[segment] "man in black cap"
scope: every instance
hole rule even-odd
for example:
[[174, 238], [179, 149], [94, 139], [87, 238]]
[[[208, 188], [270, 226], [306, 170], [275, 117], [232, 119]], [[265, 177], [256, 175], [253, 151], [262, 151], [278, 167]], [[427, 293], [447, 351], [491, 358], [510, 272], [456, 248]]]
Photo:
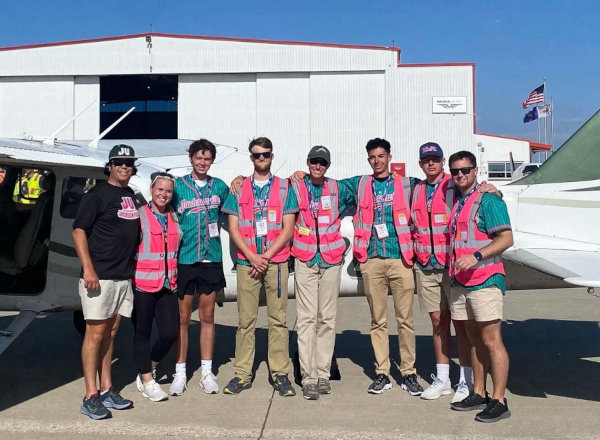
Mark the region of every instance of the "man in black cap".
[[[133, 402], [124, 398], [112, 387], [111, 366], [114, 339], [118, 330], [121, 316], [130, 317], [133, 309], [133, 296], [131, 281], [135, 253], [139, 238], [139, 204], [135, 199], [135, 193], [127, 184], [136, 171], [135, 164], [136, 157], [133, 147], [121, 144], [111, 148], [105, 172], [109, 177], [107, 182], [100, 182], [83, 196], [73, 227], [73, 237], [76, 250], [82, 266], [79, 290], [84, 317], [86, 321], [86, 331], [82, 347], [82, 360], [86, 389], [80, 412], [94, 419], [103, 419], [112, 416], [107, 408], [124, 409], [131, 407]], [[96, 382], [97, 374], [100, 379], [100, 394]]]

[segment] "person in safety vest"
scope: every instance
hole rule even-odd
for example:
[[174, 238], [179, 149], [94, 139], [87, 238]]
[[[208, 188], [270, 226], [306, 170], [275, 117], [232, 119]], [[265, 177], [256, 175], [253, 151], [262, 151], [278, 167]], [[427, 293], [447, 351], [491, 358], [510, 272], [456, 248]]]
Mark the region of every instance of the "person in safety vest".
[[[453, 393], [449, 377], [451, 342], [449, 299], [450, 289], [450, 281], [448, 270], [450, 239], [448, 221], [454, 202], [460, 198], [460, 191], [454, 184], [450, 175], [444, 172], [444, 156], [441, 148], [436, 142], [427, 142], [419, 147], [419, 164], [427, 178], [415, 185], [411, 205], [415, 259], [416, 286], [421, 310], [429, 314], [433, 329], [432, 335], [436, 366], [436, 375], [432, 375], [433, 382], [421, 395], [422, 399], [432, 400]], [[451, 402], [461, 402], [472, 390], [470, 347], [462, 321], [454, 321], [460, 365], [460, 379]], [[502, 194], [492, 185], [484, 183], [478, 187], [478, 191]]]
[[[180, 241], [182, 236], [177, 217], [169, 204], [172, 200], [175, 179], [171, 174], [161, 172], [151, 174], [150, 194], [152, 198], [150, 202], [139, 209], [141, 232], [141, 241], [137, 249], [135, 260], [135, 271], [133, 279], [133, 290], [135, 314], [134, 351], [135, 362], [139, 373], [136, 379], [136, 386], [143, 396], [154, 402], [162, 401], [168, 399], [168, 395], [155, 380], [153, 372], [158, 364], [171, 348], [177, 337], [179, 326], [179, 316], [177, 296], [177, 257]], [[150, 339], [154, 320], [156, 322], [158, 337], [151, 347]]]
[[[510, 417], [505, 394], [509, 365], [509, 358], [502, 340], [501, 328], [505, 287], [504, 269], [501, 260], [503, 251], [513, 245], [513, 239], [510, 222], [506, 206], [502, 199], [492, 194], [478, 192], [476, 157], [468, 151], [461, 151], [450, 156], [449, 165], [454, 184], [461, 190], [461, 197], [454, 206], [449, 218], [449, 226], [451, 236], [449, 270], [451, 278], [450, 305], [452, 320], [464, 322], [472, 349], [473, 391], [464, 400], [451, 404], [452, 409], [462, 411], [482, 409], [474, 419], [481, 422], [493, 422]], [[491, 400], [486, 392], [486, 373], [490, 373], [493, 385], [493, 392]]]
[[[113, 343], [119, 327], [121, 316], [131, 317], [133, 306], [133, 295], [131, 283], [134, 266], [134, 259], [139, 241], [139, 204], [132, 189], [128, 186], [131, 176], [136, 173], [134, 148], [119, 143], [110, 150], [105, 172], [109, 176], [108, 181], [100, 183], [83, 195], [73, 226], [73, 237], [76, 251], [82, 266], [82, 273], [79, 282], [79, 291], [86, 328], [81, 352], [86, 391], [80, 412], [94, 419], [103, 419], [112, 416], [107, 408], [122, 409], [130, 408], [133, 403], [123, 397], [113, 388], [111, 374]], [[96, 383], [97, 375], [100, 379], [100, 395]]]
[[34, 169], [26, 169], [23, 175], [16, 182], [13, 195], [13, 200], [17, 203], [25, 205], [34, 205], [40, 193], [40, 184], [41, 174]]
[[207, 394], [216, 394], [220, 390], [212, 370], [212, 363], [215, 335], [214, 314], [217, 292], [226, 286], [222, 260], [222, 251], [220, 235], [221, 223], [219, 219], [220, 211], [229, 193], [228, 187], [222, 180], [207, 174], [216, 157], [216, 146], [206, 139], [198, 139], [190, 145], [188, 152], [192, 170], [190, 174], [176, 179], [173, 205], [178, 216], [183, 235], [178, 260], [179, 326], [179, 335], [176, 346], [176, 361], [175, 372], [169, 391], [170, 395], [181, 395], [187, 387], [186, 363], [188, 348], [188, 328], [192, 312], [194, 297], [198, 294], [198, 312], [200, 323], [199, 341], [201, 362], [201, 386]]
[[338, 184], [336, 180], [324, 177], [331, 164], [330, 152], [325, 146], [314, 146], [308, 154], [307, 163], [309, 174], [300, 180], [292, 178], [292, 186], [298, 202], [299, 214], [296, 221], [291, 252], [295, 259], [295, 285], [297, 316], [298, 349], [304, 399], [317, 400], [321, 394], [331, 394], [329, 378], [335, 342], [335, 327], [342, 266], [346, 245], [340, 231], [341, 215], [347, 208], [354, 207], [354, 197], [347, 187]]
[[289, 190], [288, 180], [271, 175], [271, 166], [274, 156], [272, 143], [267, 137], [258, 137], [249, 143], [250, 158], [255, 168], [252, 176], [244, 179], [238, 196], [230, 193], [222, 210], [229, 215], [229, 234], [237, 249], [237, 302], [239, 317], [239, 324], [236, 334], [235, 360], [233, 366], [234, 376], [224, 389], [225, 394], [236, 394], [251, 387], [252, 368], [255, 351], [255, 329], [261, 287], [266, 291], [267, 312], [269, 316], [268, 329], [268, 361], [275, 388], [281, 396], [295, 396], [295, 391], [288, 377], [291, 364], [289, 357], [289, 339], [286, 318], [287, 309], [288, 259], [290, 255], [290, 241], [294, 232], [295, 214], [298, 210], [296, 199], [293, 192]]

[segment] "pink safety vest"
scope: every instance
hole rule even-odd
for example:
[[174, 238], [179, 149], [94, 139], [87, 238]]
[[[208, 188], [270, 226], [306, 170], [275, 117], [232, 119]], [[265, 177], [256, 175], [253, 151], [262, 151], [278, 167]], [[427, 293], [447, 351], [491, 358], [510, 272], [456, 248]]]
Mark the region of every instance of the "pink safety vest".
[[[455, 234], [451, 238], [451, 246], [449, 270], [450, 274], [463, 286], [475, 286], [481, 284], [493, 275], [498, 274], [504, 275], [504, 269], [501, 259], [501, 255], [481, 260], [472, 268], [468, 270], [454, 270], [454, 261], [464, 255], [471, 254], [492, 242], [494, 235], [489, 235], [479, 230], [477, 226], [476, 216], [482, 200], [483, 194], [476, 191], [469, 196], [464, 205], [457, 218]], [[450, 231], [454, 230], [454, 215], [458, 206], [458, 202], [454, 207], [450, 215]]]
[[446, 266], [450, 247], [450, 234], [448, 226], [449, 216], [454, 204], [455, 192], [455, 186], [449, 174], [444, 175], [431, 200], [431, 212], [428, 212], [426, 182], [424, 181], [416, 185], [414, 189], [411, 207], [411, 216], [414, 227], [413, 232], [414, 250], [416, 259], [420, 264], [425, 265], [429, 262], [432, 253], [439, 264]]
[[[268, 197], [267, 210], [267, 225], [266, 248], [270, 247], [280, 234], [283, 227], [282, 221], [283, 215], [283, 209], [287, 198], [288, 188], [288, 181], [274, 176]], [[240, 192], [237, 197], [238, 203], [238, 229], [246, 244], [253, 252], [257, 253], [254, 208], [254, 194], [250, 177], [244, 179]], [[289, 242], [270, 260], [275, 263], [286, 262], [290, 255], [290, 248]], [[242, 252], [238, 250], [237, 255], [238, 259], [247, 260]]]
[[[341, 219], [339, 217], [338, 206], [339, 194], [337, 180], [326, 178], [321, 195], [321, 201], [318, 205], [317, 217], [315, 218], [309, 206], [309, 196], [306, 184], [303, 180], [299, 182], [293, 182], [292, 186], [297, 197], [300, 212], [297, 218], [291, 251], [294, 256], [305, 263], [313, 259], [318, 249], [324, 261], [329, 264], [339, 264], [342, 260], [345, 248], [345, 243], [340, 232]], [[329, 196], [331, 201], [330, 209], [324, 209], [322, 201], [324, 196]]]
[[[354, 236], [353, 249], [354, 257], [360, 262], [366, 262], [368, 255], [368, 251], [374, 220], [374, 200], [372, 188], [373, 176], [361, 176], [358, 187], [358, 202], [357, 211], [353, 219], [354, 229]], [[406, 264], [412, 265], [414, 256], [411, 232], [409, 201], [410, 187], [410, 179], [405, 177], [401, 177], [394, 180], [394, 190], [392, 206], [395, 229], [401, 252]]]
[[173, 211], [169, 210], [167, 216], [167, 248], [165, 257], [165, 244], [162, 226], [146, 204], [139, 209], [142, 238], [136, 253], [135, 270], [133, 284], [137, 289], [147, 292], [158, 292], [164, 287], [166, 273], [165, 260], [167, 265], [169, 288], [173, 292], [177, 287], [177, 259], [179, 244], [182, 236], [180, 227]]

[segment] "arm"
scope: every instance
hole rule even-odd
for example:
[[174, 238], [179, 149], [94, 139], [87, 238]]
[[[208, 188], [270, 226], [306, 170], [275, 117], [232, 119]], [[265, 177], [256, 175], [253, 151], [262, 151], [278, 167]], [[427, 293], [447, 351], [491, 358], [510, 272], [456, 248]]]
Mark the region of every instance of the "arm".
[[268, 258], [266, 258], [264, 254], [257, 254], [251, 251], [245, 242], [238, 228], [239, 222], [238, 217], [234, 215], [229, 215], [228, 223], [229, 229], [229, 235], [240, 252], [242, 252], [253, 268], [260, 273], [264, 272], [268, 266]]
[[302, 171], [296, 171], [288, 178], [292, 181], [293, 181], [297, 182], [302, 181], [307, 174], [306, 172]]
[[[497, 232], [495, 237], [492, 242], [480, 249], [479, 250], [483, 259], [491, 258], [500, 254], [513, 245], [513, 238], [511, 229], [508, 229]], [[455, 263], [455, 268], [463, 270], [467, 270], [473, 267], [478, 261], [472, 253], [461, 257]]]
[[477, 190], [481, 193], [491, 193], [496, 195], [501, 198], [504, 197], [502, 193], [497, 187], [490, 183], [483, 181]]
[[264, 255], [269, 260], [279, 252], [288, 242], [293, 236], [296, 216], [295, 214], [287, 214], [283, 216], [282, 220], [283, 226], [282, 231], [275, 241], [273, 243], [266, 251]]
[[82, 265], [84, 285], [85, 288], [92, 291], [99, 290], [100, 286], [98, 277], [93, 266], [89, 252], [87, 236], [85, 230], [78, 228], [73, 228], [72, 234], [76, 251]]
[[230, 191], [234, 196], [238, 196], [240, 194], [243, 181], [244, 177], [241, 175], [239, 175], [233, 179], [230, 186]]

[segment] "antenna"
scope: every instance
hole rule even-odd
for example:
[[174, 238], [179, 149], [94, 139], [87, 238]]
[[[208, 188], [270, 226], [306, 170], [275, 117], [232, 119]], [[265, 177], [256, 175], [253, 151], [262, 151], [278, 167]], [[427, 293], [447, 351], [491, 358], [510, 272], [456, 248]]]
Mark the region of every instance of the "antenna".
[[83, 113], [97, 101], [97, 99], [95, 99], [78, 113], [75, 115], [59, 128], [49, 136], [44, 138], [41, 143], [46, 146], [53, 147], [55, 146], [56, 136], [71, 123], [78, 117]]
[[125, 118], [132, 112], [135, 110], [135, 107], [131, 107], [127, 112], [120, 117], [112, 124], [108, 127], [87, 145], [89, 146], [87, 147], [97, 149], [99, 141]]

